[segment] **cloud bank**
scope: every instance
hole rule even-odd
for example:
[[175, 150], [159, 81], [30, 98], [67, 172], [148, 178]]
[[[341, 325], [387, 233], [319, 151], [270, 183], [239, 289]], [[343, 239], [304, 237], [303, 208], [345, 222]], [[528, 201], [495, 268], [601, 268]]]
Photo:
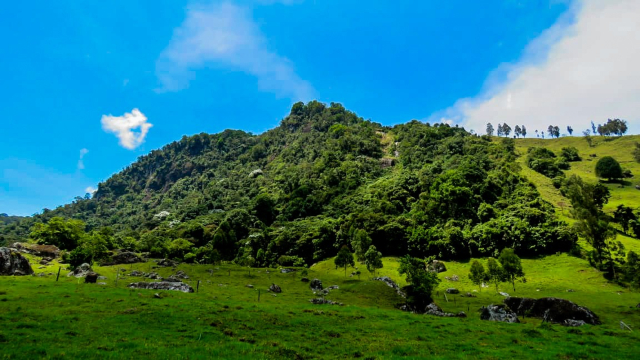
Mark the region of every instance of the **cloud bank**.
[[530, 135], [536, 130], [544, 130], [550, 125], [558, 125], [565, 133], [567, 126], [572, 126], [578, 134], [590, 127], [590, 122], [603, 123], [609, 118], [619, 118], [627, 120], [632, 133], [640, 130], [640, 53], [640, 0], [583, 0], [573, 3], [572, 8], [557, 23], [529, 45], [519, 62], [500, 66], [487, 80], [481, 95], [475, 98], [461, 99], [450, 108], [433, 115], [429, 120], [438, 122], [444, 119], [451, 119], [478, 133], [485, 133], [486, 123], [491, 122], [495, 126], [499, 123], [526, 125]]
[[[195, 70], [207, 67], [218, 67], [246, 73], [257, 78], [259, 90], [274, 93], [279, 97], [297, 100], [309, 100], [313, 95], [314, 91], [310, 84], [297, 75], [292, 63], [287, 59], [270, 50], [266, 39], [252, 18], [248, 7], [242, 7], [229, 2], [217, 4], [201, 5], [193, 5], [188, 10], [186, 18], [179, 28], [175, 29], [173, 36], [167, 48], [163, 50], [156, 64], [156, 74], [162, 86], [161, 91], [176, 91], [188, 87], [189, 82], [195, 78]], [[276, 3], [289, 4], [295, 1], [262, 1], [263, 4]]]
[[114, 133], [119, 140], [119, 144], [126, 149], [133, 150], [142, 144], [149, 130], [153, 125], [147, 122], [147, 117], [137, 109], [133, 109], [130, 113], [126, 113], [122, 116], [103, 115], [101, 121], [103, 130], [109, 133]]

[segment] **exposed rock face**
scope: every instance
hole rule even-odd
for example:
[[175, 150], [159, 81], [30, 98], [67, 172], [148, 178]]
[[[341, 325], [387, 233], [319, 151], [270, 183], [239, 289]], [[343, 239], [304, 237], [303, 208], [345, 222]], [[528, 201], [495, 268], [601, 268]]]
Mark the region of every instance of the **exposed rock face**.
[[442, 262], [437, 260], [433, 260], [428, 266], [427, 264], [427, 270], [438, 273], [444, 272], [447, 270], [445, 264]]
[[496, 321], [501, 322], [516, 323], [520, 322], [516, 314], [505, 305], [501, 304], [499, 305], [490, 305], [481, 309], [481, 314], [480, 316], [481, 320]]
[[312, 279], [309, 285], [311, 289], [311, 290], [318, 291], [322, 290], [323, 289], [323, 285], [321, 280], [317, 279]]
[[166, 282], [162, 281], [160, 282], [142, 282], [132, 283], [127, 286], [130, 288], [143, 289], [164, 290], [177, 291], [181, 291], [187, 293], [193, 293], [194, 289], [187, 284], [180, 282]]
[[426, 308], [424, 314], [443, 317], [455, 317], [456, 315], [452, 313], [445, 313], [439, 306], [434, 303], [430, 303]]
[[601, 324], [598, 316], [587, 308], [579, 306], [571, 301], [563, 299], [550, 297], [537, 299], [528, 298], [508, 297], [503, 302], [512, 309], [519, 315], [523, 315], [545, 319], [550, 322], [563, 324], [567, 320], [581, 320], [588, 324], [595, 325]]
[[120, 251], [112, 255], [110, 260], [104, 263], [104, 265], [130, 264], [142, 262], [142, 260], [139, 256], [132, 252], [126, 251]]
[[277, 285], [276, 284], [272, 284], [269, 288], [270, 291], [276, 293], [280, 293], [282, 292], [281, 288]]
[[34, 273], [34, 272], [29, 263], [29, 261], [20, 254], [11, 250], [11, 249], [4, 247], [0, 248], [0, 275], [30, 275]]
[[45, 245], [35, 244], [23, 243], [15, 242], [10, 247], [15, 249], [19, 252], [26, 253], [42, 257], [54, 258], [58, 257], [60, 253], [60, 249], [55, 246], [51, 245]]
[[93, 271], [90, 264], [86, 263], [83, 263], [83, 264], [77, 267], [71, 272], [66, 276], [74, 276], [77, 278], [85, 277], [88, 273]]
[[404, 298], [406, 297], [406, 295], [394, 281], [388, 277], [384, 276], [386, 277], [381, 277], [373, 278], [373, 280], [385, 282], [389, 287], [392, 287], [395, 291], [396, 289], [397, 294]]
[[89, 272], [85, 277], [85, 283], [96, 283], [100, 275], [94, 272]]

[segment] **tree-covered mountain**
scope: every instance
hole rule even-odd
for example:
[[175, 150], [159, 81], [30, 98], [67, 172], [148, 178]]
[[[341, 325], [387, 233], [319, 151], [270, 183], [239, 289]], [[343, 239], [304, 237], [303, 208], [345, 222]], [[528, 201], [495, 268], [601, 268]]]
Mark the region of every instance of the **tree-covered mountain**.
[[[557, 220], [552, 206], [543, 200], [533, 185], [518, 174], [513, 139], [493, 141], [444, 124], [429, 125], [416, 121], [389, 127], [362, 119], [339, 104], [306, 103], [296, 103], [278, 127], [259, 135], [236, 130], [185, 137], [145, 156], [99, 185], [93, 197], [78, 198], [72, 203], [2, 227], [0, 233], [7, 240], [27, 239], [35, 224], [48, 222], [57, 217], [81, 220], [88, 234], [98, 234], [107, 248], [129, 248], [184, 260], [206, 262], [219, 258], [249, 265], [304, 265], [332, 256], [345, 244], [361, 256], [372, 244], [385, 255], [436, 256], [440, 258], [463, 258], [486, 255], [496, 256], [502, 248], [510, 247], [523, 256], [569, 250], [577, 240], [567, 225]], [[39, 225], [34, 240], [45, 230]], [[55, 226], [65, 226], [57, 218]]]

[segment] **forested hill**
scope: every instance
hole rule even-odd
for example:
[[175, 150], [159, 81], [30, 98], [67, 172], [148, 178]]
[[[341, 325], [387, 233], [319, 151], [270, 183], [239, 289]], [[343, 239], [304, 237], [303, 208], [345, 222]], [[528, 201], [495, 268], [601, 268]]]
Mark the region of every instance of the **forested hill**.
[[344, 244], [361, 256], [372, 244], [385, 255], [436, 256], [440, 258], [465, 258], [470, 256], [495, 255], [504, 247], [514, 247], [522, 256], [568, 250], [576, 239], [567, 226], [555, 218], [552, 206], [542, 200], [534, 186], [518, 174], [512, 138], [500, 141], [470, 134], [463, 129], [442, 124], [430, 125], [416, 121], [389, 127], [362, 119], [339, 104], [326, 105], [312, 100], [309, 104], [296, 103], [278, 127], [259, 135], [233, 130], [211, 135], [203, 134], [187, 137], [150, 153], [101, 184], [92, 198], [78, 198], [72, 203], [0, 228], [1, 236], [7, 241], [26, 240], [34, 224], [47, 222], [54, 217], [81, 219], [88, 237], [100, 235], [108, 248], [128, 248], [191, 261], [205, 262], [217, 257], [251, 265], [296, 265], [309, 264], [333, 255]]

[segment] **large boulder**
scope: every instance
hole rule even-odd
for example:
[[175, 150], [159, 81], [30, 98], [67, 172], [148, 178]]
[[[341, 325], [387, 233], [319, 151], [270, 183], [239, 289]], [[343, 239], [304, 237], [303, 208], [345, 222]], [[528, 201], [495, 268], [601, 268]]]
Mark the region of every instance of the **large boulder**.
[[434, 260], [429, 264], [427, 266], [427, 270], [430, 271], [438, 273], [444, 272], [447, 270], [445, 265], [442, 261]]
[[85, 283], [96, 283], [99, 277], [100, 277], [99, 274], [98, 274], [94, 272], [89, 272], [85, 277]]
[[9, 246], [19, 252], [24, 253], [30, 254], [41, 257], [56, 258], [60, 255], [60, 249], [55, 246], [51, 245], [45, 245], [25, 243], [16, 242]]
[[160, 266], [167, 267], [174, 267], [178, 265], [179, 265], [179, 263], [168, 259], [163, 259], [158, 261], [158, 265]]
[[312, 279], [309, 285], [312, 291], [317, 291], [323, 290], [323, 285], [321, 280], [317, 279]]
[[520, 322], [516, 314], [512, 311], [505, 305], [501, 304], [497, 305], [490, 305], [481, 309], [481, 314], [480, 316], [481, 320], [494, 321], [501, 322], [514, 323], [518, 323]]
[[455, 317], [456, 315], [452, 313], [447, 313], [442, 310], [439, 306], [434, 303], [430, 303], [426, 308], [424, 314], [429, 315], [444, 317]]
[[34, 272], [30, 265], [29, 261], [20, 254], [10, 249], [5, 247], [0, 247], [0, 275], [32, 275]]
[[86, 276], [89, 273], [93, 271], [91, 265], [87, 263], [84, 263], [79, 266], [75, 268], [75, 269], [71, 272], [66, 276], [73, 276], [77, 278], [81, 278]]
[[194, 289], [186, 283], [180, 282], [173, 282], [162, 281], [158, 282], [142, 282], [132, 283], [128, 285], [129, 288], [142, 289], [162, 290], [179, 291], [187, 293], [193, 293]]
[[601, 324], [599, 317], [589, 309], [578, 305], [568, 300], [550, 297], [537, 299], [513, 297], [509, 297], [504, 300], [505, 304], [519, 315], [541, 318], [549, 322], [563, 324], [567, 320], [581, 320], [588, 324], [595, 325]]

